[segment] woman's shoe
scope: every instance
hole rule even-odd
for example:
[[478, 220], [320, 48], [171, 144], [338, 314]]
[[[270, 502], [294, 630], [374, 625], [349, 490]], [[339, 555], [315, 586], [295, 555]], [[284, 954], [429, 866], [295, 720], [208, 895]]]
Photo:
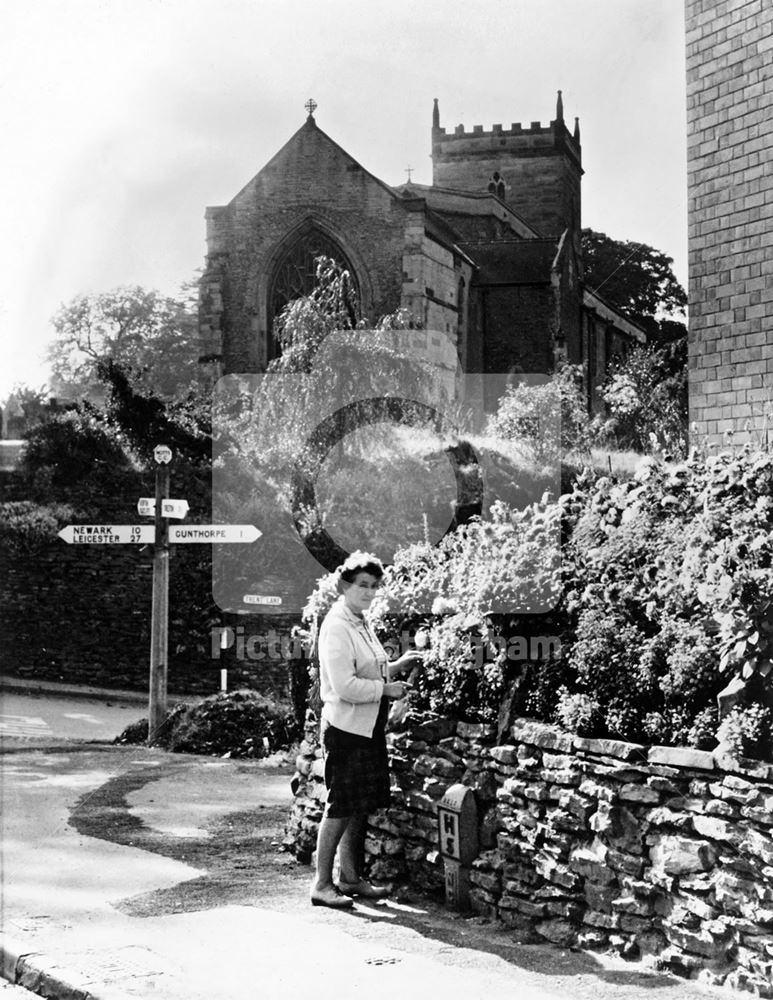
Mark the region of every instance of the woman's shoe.
[[323, 906], [338, 909], [347, 909], [353, 907], [353, 900], [344, 895], [336, 886], [319, 890], [312, 890], [310, 896], [311, 906]]
[[388, 888], [374, 886], [365, 880], [361, 878], [358, 882], [350, 883], [339, 881], [338, 886], [339, 890], [347, 897], [355, 896], [355, 895], [370, 899], [382, 899], [389, 895], [390, 891]]

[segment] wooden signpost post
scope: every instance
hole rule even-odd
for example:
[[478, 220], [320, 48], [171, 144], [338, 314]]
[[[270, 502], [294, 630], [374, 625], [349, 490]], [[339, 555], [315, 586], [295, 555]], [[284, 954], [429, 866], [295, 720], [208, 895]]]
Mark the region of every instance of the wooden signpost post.
[[185, 518], [189, 506], [186, 500], [169, 498], [171, 450], [167, 445], [159, 445], [153, 450], [156, 466], [154, 498], [139, 498], [137, 510], [140, 515], [154, 517], [154, 525], [67, 525], [57, 533], [68, 544], [154, 544], [150, 661], [148, 739], [149, 744], [165, 722], [167, 715], [168, 596], [169, 570], [169, 544], [249, 543], [258, 539], [262, 533], [253, 525], [177, 525], [169, 527], [168, 518]]
[[152, 741], [165, 721], [168, 713], [167, 694], [168, 608], [169, 556], [168, 520], [163, 516], [162, 501], [169, 496], [171, 451], [167, 446], [159, 445], [154, 450], [154, 459], [156, 463], [154, 517], [154, 551], [152, 581], [151, 630], [148, 728], [148, 743]]

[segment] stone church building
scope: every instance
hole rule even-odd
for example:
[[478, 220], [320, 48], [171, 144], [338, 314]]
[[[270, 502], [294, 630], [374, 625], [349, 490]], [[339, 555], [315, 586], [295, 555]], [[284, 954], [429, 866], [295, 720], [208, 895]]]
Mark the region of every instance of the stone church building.
[[288, 301], [311, 290], [314, 278], [314, 255], [325, 253], [350, 269], [364, 317], [369, 323], [404, 306], [426, 338], [440, 330], [450, 335], [465, 373], [546, 373], [563, 360], [583, 364], [589, 410], [603, 406], [597, 394], [609, 362], [645, 338], [643, 332], [583, 284], [580, 240], [582, 167], [579, 122], [567, 129], [559, 90], [555, 119], [548, 124], [475, 126], [471, 131], [441, 128], [438, 101], [434, 103], [431, 132], [433, 173], [431, 186], [409, 182], [393, 187], [371, 174], [317, 125], [311, 100], [305, 123], [227, 205], [206, 209], [207, 259], [201, 286], [200, 317], [204, 353], [220, 357], [224, 373], [263, 371], [279, 349], [272, 331], [273, 320]]

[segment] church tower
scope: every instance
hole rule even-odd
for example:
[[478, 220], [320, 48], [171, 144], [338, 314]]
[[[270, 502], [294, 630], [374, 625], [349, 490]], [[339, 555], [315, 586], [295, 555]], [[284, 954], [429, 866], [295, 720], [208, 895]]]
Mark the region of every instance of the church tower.
[[576, 118], [571, 134], [565, 124], [561, 91], [558, 91], [555, 119], [546, 126], [534, 121], [527, 129], [520, 123], [513, 123], [508, 130], [495, 123], [489, 132], [476, 124], [470, 133], [459, 124], [450, 135], [440, 125], [438, 101], [434, 102], [432, 132], [433, 187], [480, 193], [490, 192], [496, 195], [542, 235], [556, 237], [569, 228], [575, 240], [579, 239], [581, 223], [581, 181], [582, 173], [579, 122]]

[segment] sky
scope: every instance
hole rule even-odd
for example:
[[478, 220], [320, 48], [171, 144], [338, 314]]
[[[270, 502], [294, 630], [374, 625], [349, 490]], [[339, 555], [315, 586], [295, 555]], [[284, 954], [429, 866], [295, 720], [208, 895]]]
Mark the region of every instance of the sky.
[[583, 224], [614, 237], [646, 243], [673, 256], [676, 278], [687, 285], [686, 132], [683, 0], [278, 0], [5, 0], [0, 15], [0, 116], [5, 154], [0, 165], [4, 202], [3, 263], [0, 269], [0, 400], [17, 381], [38, 387], [46, 381], [45, 348], [52, 338], [51, 317], [74, 296], [137, 283], [172, 295], [205, 264], [205, 206], [226, 204], [304, 122], [306, 100], [316, 100], [316, 123], [372, 173], [391, 185], [405, 182], [409, 165], [416, 183], [431, 183], [430, 132], [433, 97], [439, 99], [441, 127], [547, 122], [555, 116], [556, 91], [562, 89], [566, 121], [580, 118], [583, 153]]

